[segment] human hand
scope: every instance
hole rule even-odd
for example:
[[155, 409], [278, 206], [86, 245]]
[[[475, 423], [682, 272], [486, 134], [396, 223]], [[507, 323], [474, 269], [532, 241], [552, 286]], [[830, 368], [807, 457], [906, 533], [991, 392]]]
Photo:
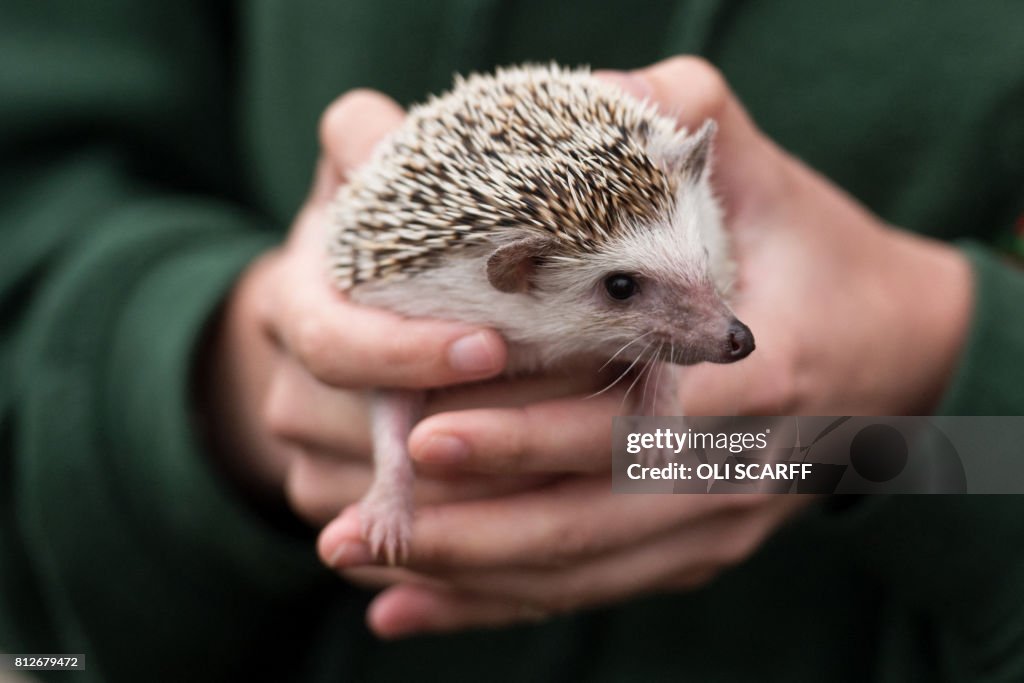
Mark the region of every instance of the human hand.
[[[367, 159], [376, 142], [405, 116], [395, 103], [376, 92], [356, 91], [340, 98], [325, 113], [320, 128], [322, 155], [311, 194], [296, 219], [286, 243], [252, 265], [240, 279], [210, 335], [198, 389], [214, 451], [233, 480], [258, 501], [276, 502], [283, 498], [307, 522], [318, 527], [363, 495], [373, 477], [364, 387], [438, 387], [488, 378], [501, 372], [505, 361], [505, 344], [495, 332], [450, 322], [404, 319], [394, 314], [353, 305], [329, 283], [325, 246], [325, 213], [338, 185], [353, 168]], [[501, 401], [507, 405], [584, 388], [538, 377], [528, 381], [479, 386], [435, 394], [426, 411]], [[447, 472], [435, 477], [426, 465], [418, 478], [416, 494], [420, 503], [492, 495], [534, 484], [540, 477], [491, 477]]]
[[[755, 128], [717, 71], [698, 59], [674, 59], [628, 77], [610, 75], [640, 97], [649, 97], [667, 111], [683, 112], [682, 123], [692, 128], [710, 116], [719, 122], [715, 185], [725, 204], [740, 269], [736, 310], [758, 335], [758, 353], [735, 366], [699, 366], [681, 371], [683, 405], [690, 414], [913, 412], [928, 410], [942, 389], [959, 349], [970, 306], [970, 284], [966, 264], [952, 249], [891, 230], [834, 187], [781, 150]], [[567, 400], [520, 410], [476, 410], [438, 415], [421, 422], [411, 435], [411, 453], [419, 462], [440, 461], [430, 443], [462, 443], [444, 452], [444, 462], [463, 471], [569, 473], [548, 487], [503, 498], [420, 508], [409, 564], [401, 569], [359, 566], [360, 551], [337, 553], [342, 545], [358, 546], [358, 510], [350, 509], [324, 530], [319, 541], [320, 555], [353, 581], [388, 587], [372, 604], [368, 618], [375, 632], [387, 636], [511, 623], [542, 614], [580, 608], [648, 592], [697, 586], [753, 552], [767, 535], [809, 500], [801, 496], [614, 496], [608, 481], [610, 411]], [[926, 344], [905, 344], [897, 331], [904, 328]]]
[[687, 414], [811, 414], [828, 415], [929, 414], [935, 409], [954, 369], [964, 341], [972, 304], [971, 274], [965, 258], [951, 246], [889, 227], [837, 187], [774, 144], [752, 122], [717, 70], [697, 58], [676, 58], [618, 81], [639, 97], [649, 97], [666, 112], [680, 112], [679, 122], [692, 129], [709, 117], [718, 120], [720, 133], [715, 145], [713, 183], [724, 204], [739, 274], [734, 310], [755, 332], [759, 350], [744, 362], [728, 366], [695, 366], [681, 371], [681, 402]]
[[[813, 496], [756, 494], [613, 495], [607, 470], [609, 437], [604, 433], [603, 446], [576, 457], [589, 470], [562, 477], [549, 485], [498, 497], [420, 507], [416, 515], [410, 554], [404, 567], [375, 566], [360, 537], [359, 506], [351, 506], [322, 532], [318, 542], [319, 555], [346, 579], [364, 587], [384, 589], [371, 603], [366, 620], [377, 635], [388, 638], [518, 624], [657, 592], [692, 590], [709, 582], [726, 569], [746, 561], [779, 526], [812, 501]], [[461, 435], [469, 441], [485, 441], [486, 424], [508, 417], [495, 411], [464, 426]], [[513, 455], [507, 449], [500, 455], [511, 458], [549, 452], [549, 444], [526, 439], [519, 442], [523, 450]], [[495, 462], [487, 458], [463, 464], [467, 470], [492, 467]], [[568, 468], [571, 463], [553, 460], [546, 466]], [[558, 438], [553, 433], [540, 433], [537, 439]], [[520, 470], [505, 464], [500, 471]]]

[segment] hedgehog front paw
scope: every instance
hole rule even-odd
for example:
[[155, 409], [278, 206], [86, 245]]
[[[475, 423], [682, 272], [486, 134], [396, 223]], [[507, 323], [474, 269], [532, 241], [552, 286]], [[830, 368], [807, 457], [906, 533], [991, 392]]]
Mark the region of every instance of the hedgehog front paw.
[[412, 509], [405, 496], [397, 492], [374, 486], [360, 503], [360, 514], [362, 535], [376, 559], [386, 561], [388, 565], [403, 564], [408, 558], [412, 535]]

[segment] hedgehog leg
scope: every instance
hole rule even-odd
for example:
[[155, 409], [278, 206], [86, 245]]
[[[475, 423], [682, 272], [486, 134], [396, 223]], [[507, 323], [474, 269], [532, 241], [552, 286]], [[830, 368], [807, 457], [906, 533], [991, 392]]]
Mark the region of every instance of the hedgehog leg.
[[360, 513], [363, 536], [375, 557], [385, 560], [390, 565], [403, 562], [407, 559], [412, 532], [414, 472], [407, 448], [408, 436], [421, 411], [423, 399], [422, 392], [398, 390], [383, 390], [372, 393], [371, 416], [374, 450], [374, 478], [370, 488], [360, 503]]
[[[642, 417], [681, 416], [682, 412], [678, 397], [678, 383], [676, 375], [678, 366], [660, 361], [652, 371], [653, 376], [649, 378], [639, 400], [638, 413]], [[671, 448], [665, 449], [652, 448], [643, 450], [638, 456], [639, 462], [645, 466], [654, 467], [662, 466], [671, 461], [675, 454]]]

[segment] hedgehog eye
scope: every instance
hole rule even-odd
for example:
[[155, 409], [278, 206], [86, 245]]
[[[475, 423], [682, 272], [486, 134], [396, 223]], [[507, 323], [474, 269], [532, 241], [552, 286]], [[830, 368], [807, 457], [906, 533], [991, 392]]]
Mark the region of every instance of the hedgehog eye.
[[611, 298], [619, 301], [623, 301], [628, 299], [635, 295], [639, 290], [639, 285], [634, 277], [626, 274], [613, 274], [604, 279], [604, 287]]

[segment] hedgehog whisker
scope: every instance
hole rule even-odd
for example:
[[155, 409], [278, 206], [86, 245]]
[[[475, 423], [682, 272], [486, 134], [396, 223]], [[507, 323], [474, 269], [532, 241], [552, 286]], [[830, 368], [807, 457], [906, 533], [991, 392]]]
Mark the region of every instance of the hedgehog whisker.
[[[627, 389], [620, 404], [619, 413], [621, 413], [624, 407], [629, 395], [636, 384], [643, 375], [643, 371], [640, 371]], [[649, 342], [645, 348], [641, 357], [643, 357], [653, 344], [653, 342]], [[649, 358], [649, 359], [653, 358], [661, 347], [661, 342], [659, 346]], [[645, 362], [644, 370], [649, 364], [649, 360]]]
[[[658, 366], [658, 375], [655, 382], [654, 393], [654, 407], [657, 408], [658, 393], [662, 374], [669, 371], [665, 366], [665, 362], [663, 360]], [[670, 341], [670, 356], [669, 354], [670, 361], [674, 356], [674, 341]]]
[[[659, 356], [664, 343], [662, 341], [649, 361], [648, 360], [643, 371], [641, 372], [646, 372], [647, 376], [643, 383], [642, 394], [642, 403], [645, 407], [651, 404], [647, 404], [647, 392], [651, 377], [657, 364], [656, 360]], [[654, 398], [657, 399], [656, 387], [657, 389], [657, 381], [656, 381]]]
[[599, 368], [598, 372], [603, 370], [611, 363], [615, 360], [615, 358], [627, 348], [636, 342], [653, 333], [654, 329], [649, 331], [636, 337], [621, 347]]
[[606, 392], [618, 384], [621, 379], [627, 375], [640, 360], [653, 342], [649, 342], [648, 344], [632, 363], [612, 382], [602, 389], [584, 398], [587, 399], [593, 398]]
[[[643, 374], [643, 370], [638, 372], [637, 372], [633, 381], [629, 386], [623, 396], [622, 402], [620, 403], [619, 412], [621, 414], [624, 408], [629, 395], [636, 384]], [[647, 354], [654, 343], [653, 341], [647, 344], [641, 352], [639, 356], [643, 369], [647, 367]]]

